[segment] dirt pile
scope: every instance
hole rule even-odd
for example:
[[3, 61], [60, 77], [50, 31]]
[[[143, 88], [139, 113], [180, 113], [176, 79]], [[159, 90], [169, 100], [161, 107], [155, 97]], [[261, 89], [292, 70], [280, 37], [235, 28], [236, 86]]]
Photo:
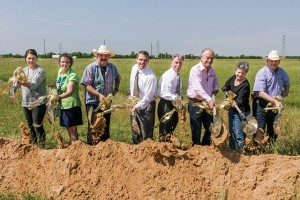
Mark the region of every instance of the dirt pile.
[[274, 155], [244, 156], [228, 150], [223, 150], [212, 147], [196, 146], [186, 151], [177, 150], [168, 143], [159, 143], [151, 141], [146, 141], [138, 145], [131, 145], [112, 141], [102, 142], [93, 147], [79, 141], [65, 149], [43, 150], [31, 145], [25, 145], [18, 141], [10, 140], [6, 138], [0, 138], [0, 189], [1, 193], [19, 194], [23, 192], [45, 195], [49, 198], [60, 199], [227, 199], [287, 199], [299, 194], [300, 157], [293, 157]]

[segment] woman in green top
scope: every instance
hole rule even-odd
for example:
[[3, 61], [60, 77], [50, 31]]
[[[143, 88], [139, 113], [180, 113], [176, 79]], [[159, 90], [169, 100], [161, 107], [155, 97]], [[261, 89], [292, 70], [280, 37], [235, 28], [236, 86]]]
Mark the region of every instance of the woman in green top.
[[61, 109], [60, 124], [61, 126], [66, 128], [68, 132], [71, 142], [77, 140], [78, 140], [78, 136], [77, 125], [82, 125], [83, 123], [82, 117], [81, 102], [79, 96], [79, 78], [75, 72], [71, 67], [73, 63], [73, 57], [67, 53], [62, 53], [59, 57], [58, 61], [60, 66], [58, 73], [57, 82], [57, 92], [59, 96], [59, 101]]

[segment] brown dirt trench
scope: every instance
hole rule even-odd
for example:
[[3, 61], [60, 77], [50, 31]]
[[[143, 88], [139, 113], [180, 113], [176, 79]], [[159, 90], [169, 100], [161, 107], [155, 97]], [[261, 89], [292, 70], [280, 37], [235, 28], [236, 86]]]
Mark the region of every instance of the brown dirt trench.
[[66, 149], [58, 149], [44, 150], [32, 145], [26, 145], [18, 141], [0, 137], [0, 194], [21, 194], [25, 192], [31, 194], [45, 196], [50, 199], [265, 199], [298, 199], [300, 194], [299, 178], [300, 170], [300, 156], [284, 156], [271, 154], [254, 156], [245, 156], [232, 151], [213, 147], [195, 146], [187, 151], [183, 151], [175, 148], [169, 143], [161, 143], [150, 141], [145, 141], [138, 145], [133, 145], [109, 140], [105, 142], [101, 142], [96, 146], [90, 146], [80, 141], [74, 143]]

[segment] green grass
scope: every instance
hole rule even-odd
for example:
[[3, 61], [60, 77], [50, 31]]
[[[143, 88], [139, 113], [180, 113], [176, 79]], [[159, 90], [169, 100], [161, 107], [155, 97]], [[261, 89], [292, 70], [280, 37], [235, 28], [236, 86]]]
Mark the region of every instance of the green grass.
[[38, 196], [34, 195], [30, 195], [30, 194], [25, 193], [23, 194], [18, 196], [14, 195], [6, 194], [0, 194], [0, 200], [47, 200], [47, 198], [45, 197]]
[[[289, 155], [299, 155], [300, 151], [300, 138], [298, 137], [300, 124], [300, 99], [298, 95], [300, 92], [300, 74], [299, 72], [300, 60], [287, 60], [282, 61], [280, 65], [286, 70], [289, 75], [291, 81], [290, 94], [284, 101], [284, 109], [282, 115], [282, 131], [275, 145], [270, 152], [275, 153]], [[25, 120], [21, 105], [20, 90], [17, 94], [18, 98], [16, 104], [12, 103], [7, 96], [0, 96], [0, 106], [1, 110], [0, 119], [0, 136], [3, 136], [15, 139], [21, 139], [18, 130], [18, 126], [21, 121], [25, 122]], [[129, 110], [120, 110], [112, 113], [111, 126], [111, 140], [132, 143], [129, 116]], [[131, 67], [135, 64], [135, 59], [111, 59], [110, 61], [117, 66], [122, 78], [119, 92], [114, 99], [113, 104], [125, 102], [127, 99], [126, 93], [129, 87], [129, 83]], [[233, 75], [235, 66], [241, 60], [237, 59], [215, 59], [213, 65], [217, 73], [220, 89], [228, 78]], [[24, 67], [26, 66], [24, 59], [18, 59], [0, 58], [0, 79], [6, 81], [11, 77], [14, 70], [19, 66]], [[56, 59], [40, 59], [37, 63], [46, 69], [47, 79], [47, 83], [51, 83], [56, 80], [57, 72], [59, 67]], [[47, 136], [46, 148], [55, 148], [56, 142], [53, 136], [54, 128], [61, 133], [66, 142], [69, 140], [66, 130], [60, 127], [58, 121], [53, 128], [48, 122], [44, 123]], [[149, 64], [156, 75], [158, 81], [161, 76], [170, 66], [170, 60], [156, 59], [152, 59]], [[265, 61], [258, 59], [247, 59], [250, 65], [250, 69], [247, 76], [252, 88], [257, 71], [265, 65]], [[183, 82], [183, 91], [185, 95], [189, 72], [192, 66], [198, 63], [198, 59], [186, 60], [181, 71], [181, 75]], [[73, 68], [81, 78], [86, 65], [96, 60], [92, 59], [75, 59]], [[87, 124], [87, 120], [83, 106], [84, 125], [78, 127], [80, 140], [86, 141]], [[182, 135], [183, 130], [179, 126], [176, 130], [175, 135], [183, 142], [190, 144], [191, 140], [190, 135]], [[219, 92], [217, 96], [218, 103], [225, 97], [223, 93]], [[187, 121], [185, 125], [188, 132], [190, 132], [189, 119], [187, 115]], [[158, 128], [155, 128], [154, 134], [156, 141], [158, 136]], [[223, 120], [227, 121], [226, 113], [220, 113]], [[81, 85], [80, 90], [80, 95], [82, 99], [84, 89]]]

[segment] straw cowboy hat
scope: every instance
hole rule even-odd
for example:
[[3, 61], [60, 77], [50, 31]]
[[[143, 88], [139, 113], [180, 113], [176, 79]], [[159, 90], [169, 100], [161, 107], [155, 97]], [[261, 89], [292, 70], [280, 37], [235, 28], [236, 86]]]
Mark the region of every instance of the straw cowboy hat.
[[98, 54], [109, 54], [111, 58], [112, 57], [115, 56], [115, 51], [111, 51], [108, 49], [106, 45], [101, 45], [98, 50], [98, 51], [95, 49], [92, 50], [94, 56], [97, 57]]
[[263, 60], [280, 60], [285, 58], [283, 56], [279, 56], [279, 52], [278, 54], [277, 50], [272, 50], [268, 55], [267, 57], [262, 57]]

